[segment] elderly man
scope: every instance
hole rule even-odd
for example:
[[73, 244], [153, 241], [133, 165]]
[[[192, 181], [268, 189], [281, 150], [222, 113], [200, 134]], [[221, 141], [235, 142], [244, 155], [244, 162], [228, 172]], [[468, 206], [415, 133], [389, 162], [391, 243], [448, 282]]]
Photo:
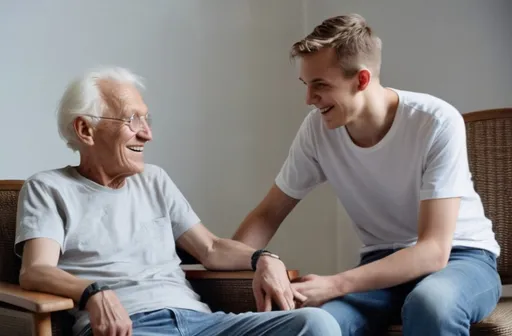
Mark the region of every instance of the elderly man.
[[[294, 309], [293, 297], [284, 264], [274, 255], [253, 249], [236, 241], [218, 238], [207, 230], [170, 177], [158, 166], [143, 163], [144, 145], [152, 138], [147, 108], [139, 92], [141, 84], [137, 77], [126, 69], [108, 68], [87, 74], [72, 82], [64, 94], [59, 107], [59, 130], [69, 147], [79, 152], [81, 164], [37, 173], [26, 181], [20, 195], [15, 251], [23, 259], [19, 282], [23, 288], [70, 297], [78, 304], [71, 312], [77, 318], [73, 328], [74, 335], [219, 335], [340, 335], [340, 329], [333, 317], [320, 309]], [[255, 269], [254, 291], [259, 308], [268, 312], [238, 314], [212, 313], [191, 288], [181, 269], [175, 247], [180, 247], [198, 259], [206, 268], [221, 270]], [[271, 299], [275, 300], [284, 311], [269, 311]]]

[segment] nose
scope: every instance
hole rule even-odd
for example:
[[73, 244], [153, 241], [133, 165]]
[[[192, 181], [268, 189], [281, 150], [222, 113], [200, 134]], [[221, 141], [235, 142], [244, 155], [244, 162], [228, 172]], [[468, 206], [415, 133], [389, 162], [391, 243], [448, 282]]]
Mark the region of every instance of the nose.
[[137, 137], [145, 141], [151, 141], [152, 139], [152, 131], [150, 125], [144, 120], [143, 125], [141, 125], [140, 129], [137, 133]]
[[313, 92], [310, 87], [307, 87], [306, 96], [306, 104], [309, 105], [313, 105], [318, 102], [318, 95]]

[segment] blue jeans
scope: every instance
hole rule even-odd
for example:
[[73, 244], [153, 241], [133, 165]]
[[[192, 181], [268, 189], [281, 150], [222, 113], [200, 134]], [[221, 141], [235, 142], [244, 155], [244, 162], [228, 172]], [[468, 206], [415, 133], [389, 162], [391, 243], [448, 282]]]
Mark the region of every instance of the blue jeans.
[[[326, 303], [321, 307], [333, 315], [340, 325], [343, 336], [376, 335], [381, 334], [392, 323], [402, 323], [404, 336], [420, 336], [469, 335], [470, 324], [481, 320], [492, 312], [496, 306], [502, 291], [501, 282], [496, 269], [496, 260], [495, 255], [482, 249], [464, 248], [453, 248], [447, 267], [442, 270], [417, 280], [390, 288], [359, 293], [353, 293]], [[368, 253], [362, 257], [361, 264], [366, 264], [392, 254], [395, 250], [387, 250]]]
[[[206, 313], [183, 309], [165, 309], [131, 315], [133, 336], [211, 336], [218, 335], [255, 336], [259, 335], [274, 336], [282, 335], [325, 336], [340, 336], [341, 332], [338, 324], [332, 316], [319, 308], [304, 308], [291, 311], [275, 311], [263, 313], [250, 312], [238, 314], [220, 312]], [[90, 331], [87, 335], [93, 335]]]

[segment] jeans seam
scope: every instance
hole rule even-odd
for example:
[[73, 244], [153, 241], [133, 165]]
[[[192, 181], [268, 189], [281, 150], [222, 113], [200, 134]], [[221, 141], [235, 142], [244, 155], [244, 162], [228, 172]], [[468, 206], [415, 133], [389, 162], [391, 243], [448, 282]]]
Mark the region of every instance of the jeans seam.
[[[171, 309], [170, 310], [174, 316], [174, 317], [176, 321], [176, 326], [178, 331], [181, 336], [185, 336], [182, 331], [182, 328], [186, 329], [186, 328], [182, 322], [181, 320], [181, 316], [179, 316], [179, 315], [175, 310]], [[187, 332], [188, 334], [188, 330], [186, 330]]]

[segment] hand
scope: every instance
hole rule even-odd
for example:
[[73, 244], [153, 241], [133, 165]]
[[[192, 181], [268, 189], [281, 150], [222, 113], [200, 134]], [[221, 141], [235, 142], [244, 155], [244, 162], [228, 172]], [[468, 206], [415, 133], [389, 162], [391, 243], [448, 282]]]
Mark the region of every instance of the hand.
[[326, 302], [336, 297], [342, 296], [338, 289], [335, 276], [320, 276], [311, 274], [294, 280], [291, 286], [293, 290], [298, 292], [307, 298], [301, 305], [301, 307], [311, 306], [316, 307], [320, 306]]
[[253, 281], [253, 290], [256, 302], [257, 308], [259, 312], [272, 310], [272, 301], [273, 299], [282, 310], [290, 310], [295, 309], [295, 305], [294, 298], [302, 302], [306, 299], [303, 295], [292, 289], [284, 264], [281, 260], [267, 256], [261, 256], [258, 261], [255, 274]]
[[132, 336], [132, 322], [127, 312], [121, 304], [113, 290], [107, 290], [98, 293], [90, 297], [85, 307], [89, 314], [91, 325], [94, 336]]

